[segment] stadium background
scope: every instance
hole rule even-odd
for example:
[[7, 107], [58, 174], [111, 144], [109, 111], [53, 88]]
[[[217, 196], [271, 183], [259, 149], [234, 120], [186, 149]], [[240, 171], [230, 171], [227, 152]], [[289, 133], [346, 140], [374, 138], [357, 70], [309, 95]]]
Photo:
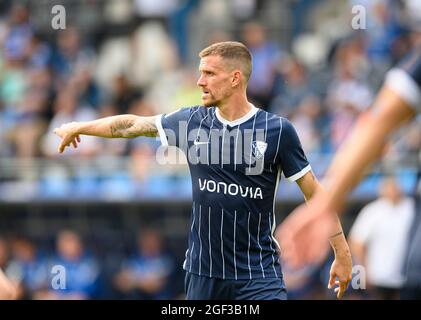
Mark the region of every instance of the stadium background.
[[[78, 150], [68, 150], [62, 155], [56, 154], [59, 138], [52, 135], [52, 129], [68, 121], [82, 121], [123, 113], [153, 115], [200, 103], [200, 93], [196, 87], [198, 51], [214, 41], [239, 40], [249, 46], [254, 57], [254, 70], [249, 86], [249, 96], [257, 106], [289, 118], [295, 126], [317, 177], [322, 177], [333, 153], [344, 140], [355, 120], [371, 103], [386, 71], [420, 38], [421, 9], [417, 1], [287, 0], [118, 0], [18, 1], [2, 0], [0, 6], [0, 265], [12, 279], [22, 282], [22, 298], [137, 298], [146, 299], [183, 298], [183, 273], [181, 266], [186, 248], [191, 200], [190, 179], [185, 164], [160, 165], [154, 154], [160, 143], [156, 139], [110, 140], [84, 137]], [[382, 175], [395, 174], [403, 190], [409, 194], [415, 189], [418, 151], [421, 144], [421, 127], [416, 120], [408, 129], [399, 133], [387, 150], [385, 158], [353, 193], [347, 209], [352, 212], [343, 221], [347, 233], [361, 206], [376, 198]], [[325, 290], [330, 256], [319, 266], [312, 266], [291, 274], [290, 298], [333, 299], [333, 295]], [[281, 181], [276, 208], [278, 224], [303, 199], [296, 185]], [[67, 290], [48, 290], [52, 275], [50, 265], [64, 265], [67, 272]], [[51, 7], [61, 3], [66, 11], [66, 30], [53, 30]], [[352, 7], [360, 3], [366, 9], [365, 30], [352, 30]], [[142, 290], [132, 290], [130, 274], [121, 272], [123, 266], [136, 270]], [[136, 255], [138, 235], [143, 238], [144, 257]], [[365, 298], [363, 293], [350, 290], [348, 298]]]

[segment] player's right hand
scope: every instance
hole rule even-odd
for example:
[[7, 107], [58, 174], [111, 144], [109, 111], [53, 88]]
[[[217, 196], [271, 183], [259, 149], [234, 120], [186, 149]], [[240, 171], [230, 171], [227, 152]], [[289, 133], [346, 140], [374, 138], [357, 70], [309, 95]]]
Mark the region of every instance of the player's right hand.
[[79, 145], [77, 144], [81, 142], [78, 130], [78, 123], [76, 122], [71, 122], [62, 125], [58, 128], [54, 128], [54, 133], [57, 135], [62, 139], [60, 144], [58, 148], [58, 153], [62, 153], [66, 147], [68, 147], [72, 144], [75, 149]]

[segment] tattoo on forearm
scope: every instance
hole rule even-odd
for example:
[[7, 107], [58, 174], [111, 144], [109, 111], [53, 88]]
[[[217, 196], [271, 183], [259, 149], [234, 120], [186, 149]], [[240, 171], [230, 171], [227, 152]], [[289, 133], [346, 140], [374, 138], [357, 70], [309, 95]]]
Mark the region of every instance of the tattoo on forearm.
[[114, 138], [125, 137], [126, 137], [127, 130], [133, 126], [134, 122], [134, 121], [127, 119], [119, 119], [115, 121], [110, 125], [111, 136]]
[[110, 124], [111, 137], [116, 138], [134, 138], [139, 136], [143, 136], [154, 137], [157, 133], [157, 129], [153, 118], [138, 118], [123, 118], [117, 119]]
[[157, 128], [155, 124], [155, 120], [152, 118], [143, 118], [143, 122], [137, 122], [133, 127], [133, 131], [136, 132], [141, 132], [142, 137], [143, 136], [150, 137], [154, 137], [158, 134]]

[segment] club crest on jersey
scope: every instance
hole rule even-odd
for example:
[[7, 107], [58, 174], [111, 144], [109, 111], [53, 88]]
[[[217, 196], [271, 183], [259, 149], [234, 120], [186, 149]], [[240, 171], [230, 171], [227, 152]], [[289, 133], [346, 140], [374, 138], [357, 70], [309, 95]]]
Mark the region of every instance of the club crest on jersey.
[[258, 160], [262, 159], [267, 148], [267, 143], [263, 141], [253, 141], [252, 144], [252, 153], [254, 157]]

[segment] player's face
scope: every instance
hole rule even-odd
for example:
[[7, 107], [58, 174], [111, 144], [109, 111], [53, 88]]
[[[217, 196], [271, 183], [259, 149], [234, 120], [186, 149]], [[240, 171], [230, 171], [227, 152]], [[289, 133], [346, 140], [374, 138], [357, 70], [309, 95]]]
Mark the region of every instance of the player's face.
[[217, 106], [232, 94], [232, 71], [227, 70], [226, 64], [220, 56], [212, 55], [201, 58], [199, 69], [200, 75], [197, 84], [202, 90], [202, 102], [204, 106]]

